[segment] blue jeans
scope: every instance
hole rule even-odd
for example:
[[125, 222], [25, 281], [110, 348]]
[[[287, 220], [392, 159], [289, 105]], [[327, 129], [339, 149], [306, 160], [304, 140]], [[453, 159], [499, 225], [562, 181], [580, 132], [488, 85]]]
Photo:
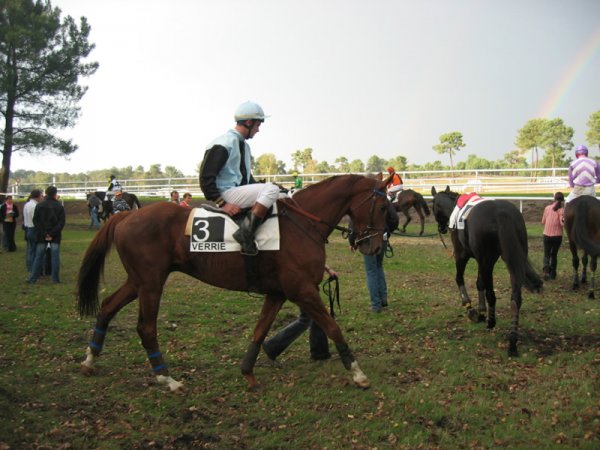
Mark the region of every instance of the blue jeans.
[[33, 268], [33, 264], [35, 257], [37, 242], [37, 235], [35, 227], [27, 227], [26, 230], [26, 266], [28, 273], [31, 273]]
[[51, 273], [52, 281], [56, 283], [60, 282], [59, 274], [60, 264], [60, 244], [50, 242], [50, 243], [45, 242], [36, 244], [35, 258], [33, 263], [32, 274], [28, 281], [31, 283], [35, 283], [40, 276], [43, 268], [44, 257], [47, 246], [50, 245], [51, 255]]
[[99, 229], [101, 224], [100, 223], [98, 217], [98, 207], [93, 207], [90, 211], [91, 222], [89, 228], [95, 227], [93, 228]]
[[383, 260], [385, 252], [385, 247], [382, 247], [382, 251], [375, 255], [364, 255], [364, 264], [366, 273], [367, 283], [371, 301], [371, 306], [374, 311], [380, 311], [387, 302], [387, 286], [383, 266]]

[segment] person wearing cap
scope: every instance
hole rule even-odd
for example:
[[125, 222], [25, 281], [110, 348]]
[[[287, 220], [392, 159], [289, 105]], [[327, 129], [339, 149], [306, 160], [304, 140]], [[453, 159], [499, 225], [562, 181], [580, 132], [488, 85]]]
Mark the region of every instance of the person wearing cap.
[[233, 235], [234, 239], [240, 244], [242, 254], [251, 255], [256, 255], [258, 251], [254, 238], [256, 230], [270, 208], [279, 196], [279, 187], [272, 183], [257, 183], [251, 172], [251, 151], [248, 142], [260, 131], [260, 127], [266, 117], [263, 110], [258, 104], [251, 102], [245, 102], [238, 107], [234, 115], [236, 126], [211, 142], [206, 148], [199, 175], [200, 187], [206, 199], [213, 202], [228, 215], [235, 216], [239, 214], [243, 208], [251, 208], [250, 212], [243, 220], [239, 228]]
[[36, 283], [41, 274], [44, 261], [44, 255], [47, 248], [50, 248], [51, 258], [51, 275], [53, 283], [60, 283], [59, 271], [60, 269], [60, 246], [62, 235], [62, 230], [65, 224], [65, 211], [63, 206], [57, 199], [57, 189], [54, 185], [46, 188], [46, 198], [36, 205], [33, 218], [33, 222], [36, 229], [36, 250], [31, 275], [27, 281], [29, 283]]
[[544, 226], [543, 235], [543, 247], [544, 251], [543, 258], [543, 274], [544, 280], [552, 279], [556, 279], [557, 269], [557, 255], [562, 242], [563, 227], [564, 221], [564, 210], [563, 203], [565, 199], [562, 192], [556, 192], [554, 195], [554, 201], [545, 207], [541, 222]]
[[577, 147], [575, 152], [576, 158], [569, 166], [568, 173], [568, 180], [569, 184], [572, 189], [566, 200], [567, 203], [576, 198], [582, 195], [596, 196], [595, 189], [595, 184], [600, 181], [600, 166], [598, 162], [588, 157], [588, 149], [584, 144]]
[[123, 190], [119, 189], [115, 191], [115, 196], [113, 200], [113, 213], [116, 214], [124, 211], [128, 211], [131, 209], [127, 202], [123, 199], [122, 191]]
[[41, 201], [43, 196], [42, 191], [38, 189], [31, 190], [28, 200], [23, 207], [23, 224], [25, 233], [26, 247], [26, 264], [27, 272], [31, 274], [35, 255], [37, 239], [35, 226], [33, 222], [33, 218], [36, 206]]
[[301, 177], [299, 175], [297, 171], [293, 172], [294, 182], [294, 190], [297, 190], [302, 189], [303, 185], [303, 181]]
[[122, 187], [120, 183], [116, 178], [115, 175], [111, 175], [109, 180], [109, 184], [107, 188], [106, 197], [108, 201], [111, 201], [114, 195], [116, 190], [122, 190]]
[[387, 168], [388, 174], [392, 177], [390, 181], [387, 186], [387, 190], [391, 201], [395, 198], [397, 193], [403, 190], [403, 181], [399, 174], [396, 173], [394, 168], [391, 166]]

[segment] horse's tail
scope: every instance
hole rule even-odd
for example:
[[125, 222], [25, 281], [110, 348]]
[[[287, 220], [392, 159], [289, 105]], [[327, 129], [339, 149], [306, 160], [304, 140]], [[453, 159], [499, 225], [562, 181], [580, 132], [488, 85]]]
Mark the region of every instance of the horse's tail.
[[136, 194], [131, 194], [132, 196], [133, 201], [139, 210], [142, 206]]
[[588, 223], [590, 220], [590, 209], [589, 211], [590, 203], [583, 198], [576, 207], [574, 217], [572, 230], [573, 238], [577, 246], [589, 254], [590, 256], [594, 257], [600, 256], [600, 245], [591, 239], [588, 227]]
[[510, 271], [519, 283], [532, 292], [539, 292], [543, 285], [543, 281], [533, 267], [528, 256], [527, 241], [527, 235], [524, 223], [523, 226], [507, 213], [503, 212], [498, 212], [498, 230], [501, 253], [502, 257]]
[[105, 259], [112, 246], [114, 237], [114, 231], [117, 224], [128, 215], [123, 213], [112, 217], [98, 232], [85, 253], [79, 272], [77, 289], [78, 309], [81, 316], [89, 315], [93, 316], [97, 313], [99, 304], [98, 297], [98, 290], [100, 278], [103, 274]]
[[421, 194], [417, 192], [415, 192], [416, 196], [417, 196], [420, 203], [426, 216], [429, 216], [430, 214], [430, 210], [427, 202]]

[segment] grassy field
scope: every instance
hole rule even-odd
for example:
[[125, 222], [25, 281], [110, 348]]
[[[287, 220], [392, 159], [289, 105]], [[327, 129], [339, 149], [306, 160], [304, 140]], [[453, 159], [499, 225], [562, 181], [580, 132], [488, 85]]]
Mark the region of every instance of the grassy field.
[[[498, 326], [490, 333], [483, 325], [468, 322], [459, 303], [452, 259], [437, 237], [415, 238], [393, 236], [394, 256], [385, 262], [391, 306], [383, 314], [371, 314], [361, 257], [350, 253], [337, 231], [328, 246], [328, 261], [341, 275], [341, 311], [337, 318], [349, 343], [373, 387], [365, 392], [355, 388], [336, 354], [330, 361], [311, 362], [305, 335], [281, 356], [282, 368], [270, 367], [261, 354], [255, 372], [262, 388], [250, 393], [238, 367], [261, 308], [260, 298], [216, 289], [181, 274], [173, 274], [168, 281], [159, 318], [159, 339], [173, 378], [186, 383], [185, 395], [172, 394], [156, 384], [136, 332], [137, 303], [125, 308], [111, 324], [96, 376], [84, 377], [79, 372], [93, 318], [78, 318], [75, 306], [75, 281], [82, 255], [95, 232], [87, 230], [84, 218], [69, 220], [61, 252], [63, 284], [55, 285], [43, 280], [34, 287], [25, 283], [24, 244], [19, 233], [19, 252], [0, 254], [0, 416], [0, 449], [243, 448], [571, 448], [594, 449], [600, 448], [600, 300], [588, 300], [584, 292], [572, 293], [570, 259], [565, 243], [560, 253], [558, 280], [546, 283], [543, 294], [525, 293], [521, 319], [520, 358], [506, 357], [510, 288], [504, 263], [497, 264], [496, 279]], [[113, 253], [107, 263], [102, 295], [110, 294], [125, 276], [117, 256]], [[541, 226], [530, 224], [530, 254], [536, 267], [541, 268]], [[278, 328], [297, 316], [297, 307], [286, 303], [274, 326]], [[468, 285], [474, 298], [475, 262], [468, 267]], [[435, 230], [428, 222], [426, 234]]]

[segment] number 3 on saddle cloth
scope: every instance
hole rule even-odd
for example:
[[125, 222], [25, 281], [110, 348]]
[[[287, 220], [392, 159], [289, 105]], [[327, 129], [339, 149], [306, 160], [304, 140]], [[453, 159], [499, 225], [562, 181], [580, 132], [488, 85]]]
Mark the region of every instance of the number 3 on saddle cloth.
[[[198, 208], [194, 208], [190, 213], [186, 227], [185, 235], [190, 237], [190, 252], [241, 252], [241, 246], [231, 235], [240, 227], [230, 216], [218, 209], [208, 206]], [[271, 212], [258, 228], [255, 239], [259, 251], [276, 251], [280, 249], [279, 228], [276, 203]]]
[[474, 192], [463, 194], [458, 197], [455, 207], [449, 219], [449, 228], [453, 229], [464, 230], [466, 221], [473, 207], [483, 201], [492, 200], [492, 199], [483, 198]]

